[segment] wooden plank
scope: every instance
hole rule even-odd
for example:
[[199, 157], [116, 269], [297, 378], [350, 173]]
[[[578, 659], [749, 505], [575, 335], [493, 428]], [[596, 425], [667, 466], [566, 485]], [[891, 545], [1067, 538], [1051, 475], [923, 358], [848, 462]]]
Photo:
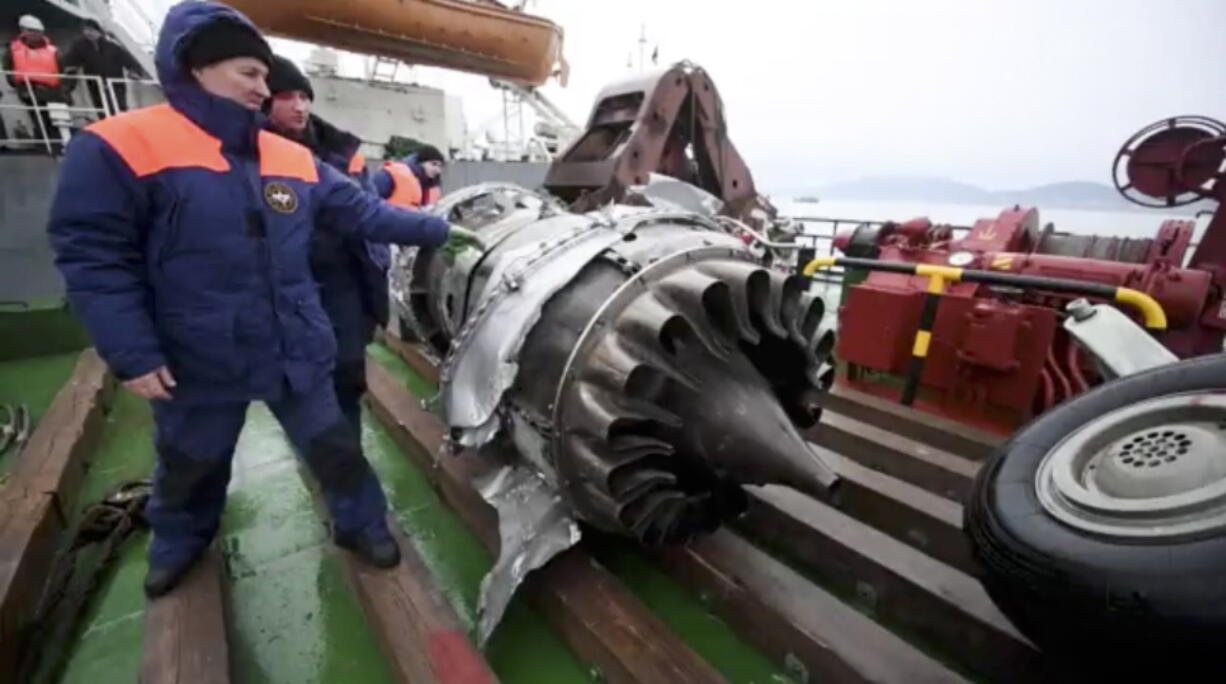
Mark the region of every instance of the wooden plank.
[[221, 584], [221, 559], [216, 547], [211, 547], [177, 587], [167, 594], [147, 604], [139, 677], [140, 684], [226, 684], [230, 682], [228, 652]]
[[71, 377], [58, 392], [15, 462], [9, 478], [0, 491], [0, 672], [15, 671], [23, 634], [33, 616], [49, 576], [59, 538], [68, 528], [87, 459], [102, 431], [106, 403], [113, 385], [102, 362], [91, 349], [82, 353]]
[[889, 475], [946, 498], [961, 502], [968, 496], [980, 464], [927, 444], [921, 443], [883, 428], [832, 412], [823, 414], [819, 428], [808, 431], [809, 439], [866, 467]]
[[[692, 683], [725, 681], [721, 675], [675, 636], [672, 632], [612, 575], [577, 547], [555, 558], [550, 564], [532, 574], [523, 587], [580, 659], [596, 663], [607, 682]], [[366, 364], [372, 409], [407, 455], [414, 459], [435, 482], [443, 497], [493, 553], [499, 548], [496, 514], [471, 486], [472, 477], [487, 471], [492, 466], [470, 451], [453, 456], [437, 454], [444, 428], [440, 421], [420, 408], [419, 402], [375, 361]]]
[[382, 337], [382, 341], [418, 374], [424, 379], [432, 383], [437, 384], [439, 380], [439, 372], [437, 367], [421, 349], [418, 343], [405, 342], [390, 331], [385, 331]]
[[1045, 672], [1038, 652], [1002, 614], [975, 579], [932, 558], [813, 499], [781, 486], [752, 487], [750, 510], [737, 526], [753, 538], [801, 563], [818, 581], [842, 594], [856, 597], [859, 608], [916, 636], [992, 682], [1053, 681], [1052, 673]]
[[836, 469], [842, 479], [830, 503], [839, 510], [943, 562], [971, 575], [977, 574], [977, 567], [962, 529], [962, 507], [956, 503], [884, 474], [874, 471], [819, 445], [814, 445], [814, 449]]
[[658, 554], [664, 564], [688, 585], [698, 588], [711, 596], [719, 613], [740, 635], [780, 661], [799, 662], [804, 669], [803, 681], [896, 684], [926, 684], [964, 682], [963, 678], [813, 584], [783, 564], [725, 529], [684, 547], [665, 548]]
[[114, 388], [114, 383], [104, 363], [92, 348], [81, 353], [71, 376], [55, 397], [19, 455], [10, 476], [8, 487], [21, 486], [35, 493], [47, 494], [53, 497], [62, 523], [66, 526], [74, 511], [76, 497], [83, 479], [88, 455], [92, 452], [101, 433], [106, 409]]
[[397, 567], [385, 570], [370, 567], [348, 553], [342, 553], [350, 581], [397, 680], [406, 684], [493, 684], [497, 678], [479, 651], [468, 638], [451, 605], [435, 584], [423, 559], [391, 515], [388, 524], [401, 549], [402, 561]]
[[930, 414], [836, 384], [822, 399], [823, 408], [882, 428], [971, 460], [984, 460], [1004, 441], [1004, 437], [938, 416]]
[[22, 651], [24, 633], [35, 613], [53, 562], [58, 539], [65, 530], [60, 523], [51, 495], [28, 494], [23, 490], [6, 486], [0, 493], [0, 672], [16, 672]]
[[[348, 580], [391, 668], [396, 680], [405, 684], [492, 684], [498, 680], [481, 653], [469, 639], [451, 604], [437, 586], [417, 548], [403, 531], [394, 515], [388, 512], [387, 524], [401, 551], [401, 562], [395, 568], [383, 569], [371, 567], [348, 552], [340, 552]], [[299, 473], [311, 494], [316, 511], [322, 516], [328, 515], [317, 481], [301, 466]]]

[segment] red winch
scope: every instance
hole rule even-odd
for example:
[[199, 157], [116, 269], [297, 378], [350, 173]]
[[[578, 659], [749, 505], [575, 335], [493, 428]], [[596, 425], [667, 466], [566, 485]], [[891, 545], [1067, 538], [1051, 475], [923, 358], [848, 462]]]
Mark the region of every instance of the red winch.
[[[1190, 258], [1195, 222], [1166, 220], [1152, 239], [1073, 235], [1041, 227], [1037, 209], [1015, 207], [1004, 211], [995, 219], [981, 219], [963, 237], [926, 219], [857, 228], [836, 238], [834, 247], [853, 258], [943, 266], [1077, 281], [1136, 290], [1155, 298], [1167, 315], [1167, 328], [1157, 338], [1182, 358], [1222, 351], [1226, 322], [1226, 201], [1223, 161], [1226, 156], [1226, 125], [1200, 117], [1178, 117], [1149, 126], [1127, 142], [1116, 159], [1116, 185], [1127, 198], [1148, 206], [1172, 207], [1210, 197], [1220, 204]], [[1036, 287], [1016, 287], [977, 282], [953, 282], [941, 294], [914, 405], [918, 408], [1004, 433], [1102, 380], [1094, 363], [1061, 327], [1065, 305], [1080, 296]], [[897, 398], [910, 359], [929, 279], [925, 276], [879, 270], [849, 270], [839, 317], [839, 383], [883, 397]]]

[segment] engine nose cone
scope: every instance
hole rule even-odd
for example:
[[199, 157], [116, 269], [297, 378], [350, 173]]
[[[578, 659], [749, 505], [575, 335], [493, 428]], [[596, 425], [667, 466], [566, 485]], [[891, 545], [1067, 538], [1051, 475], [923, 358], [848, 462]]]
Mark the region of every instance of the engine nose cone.
[[787, 415], [769, 384], [742, 353], [734, 353], [721, 360], [697, 355], [684, 364], [686, 371], [697, 378], [701, 390], [686, 397], [677, 397], [675, 409], [683, 418], [687, 447], [728, 478], [740, 484], [782, 484], [817, 497], [825, 496], [838, 479], [833, 469], [814, 453]]

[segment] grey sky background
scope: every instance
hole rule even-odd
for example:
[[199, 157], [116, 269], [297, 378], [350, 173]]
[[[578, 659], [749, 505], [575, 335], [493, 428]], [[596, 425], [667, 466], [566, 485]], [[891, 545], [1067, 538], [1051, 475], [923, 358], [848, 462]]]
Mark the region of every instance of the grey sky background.
[[[570, 86], [546, 85], [545, 92], [582, 124], [597, 92], [608, 82], [636, 74], [641, 26], [646, 25], [648, 55], [659, 44], [661, 66], [686, 58], [706, 67], [723, 96], [731, 135], [762, 187], [786, 192], [869, 175], [938, 175], [998, 190], [1066, 180], [1109, 181], [1109, 166], [1119, 145], [1139, 127], [1169, 115], [1194, 113], [1226, 119], [1226, 43], [1220, 35], [1226, 23], [1226, 0], [759, 0], [733, 3], [708, 0], [534, 0], [527, 10], [558, 22], [565, 30], [565, 54], [571, 66]], [[500, 99], [481, 77], [418, 67], [415, 79], [461, 96], [472, 128], [500, 119]], [[277, 48], [297, 60], [306, 57], [308, 48], [281, 41]], [[345, 68], [360, 73], [361, 59], [345, 59]], [[153, 8], [170, 6], [168, 0], [140, 0]]]

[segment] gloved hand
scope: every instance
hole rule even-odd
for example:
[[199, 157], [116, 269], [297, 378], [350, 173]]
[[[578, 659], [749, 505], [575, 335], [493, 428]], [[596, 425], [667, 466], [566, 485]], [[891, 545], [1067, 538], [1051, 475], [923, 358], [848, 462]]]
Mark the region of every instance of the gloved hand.
[[477, 233], [457, 225], [451, 223], [447, 240], [441, 248], [442, 253], [444, 254], [448, 264], [454, 263], [455, 256], [470, 248], [474, 248], [483, 252], [488, 249]]

